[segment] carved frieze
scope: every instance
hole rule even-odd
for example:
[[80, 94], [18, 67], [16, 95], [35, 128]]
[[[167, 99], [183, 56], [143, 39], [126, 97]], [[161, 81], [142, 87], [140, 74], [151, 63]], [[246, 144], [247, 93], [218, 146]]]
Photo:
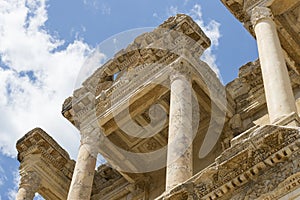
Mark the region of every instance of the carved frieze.
[[[265, 126], [255, 131], [246, 139], [242, 143], [238, 143], [228, 149], [220, 156], [225, 158], [219, 158], [219, 162], [212, 166], [200, 172], [187, 182], [194, 183], [194, 194], [196, 194], [198, 199], [272, 199], [278, 199], [295, 189], [300, 187], [299, 169], [300, 153], [299, 145], [300, 141], [300, 131], [296, 128], [288, 128], [276, 126]], [[179, 191], [184, 192], [183, 188], [178, 187], [164, 196], [172, 197], [172, 194], [177, 195]], [[158, 200], [163, 198], [162, 195]], [[237, 147], [244, 146], [241, 148]]]
[[[49, 198], [54, 196], [58, 199], [66, 199], [68, 189], [70, 184], [73, 171], [75, 165], [75, 161], [71, 160], [67, 152], [63, 149], [45, 132], [41, 128], [36, 128], [29, 132], [22, 138], [17, 142], [18, 158], [20, 162], [20, 175], [21, 177], [20, 188], [24, 187], [28, 187], [34, 192], [32, 193], [38, 192], [42, 195], [47, 195], [43, 198]], [[43, 190], [47, 187], [47, 191]]]

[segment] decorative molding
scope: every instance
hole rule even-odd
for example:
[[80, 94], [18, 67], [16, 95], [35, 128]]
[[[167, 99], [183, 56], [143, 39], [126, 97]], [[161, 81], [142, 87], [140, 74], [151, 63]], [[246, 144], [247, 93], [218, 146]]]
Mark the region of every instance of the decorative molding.
[[[300, 187], [300, 184], [289, 184], [288, 178], [300, 171], [300, 136], [299, 129], [268, 125], [254, 131], [243, 142], [237, 143], [222, 153], [216, 163], [200, 172], [191, 179], [156, 199], [159, 200], [164, 199], [165, 196], [171, 199], [179, 194], [184, 194], [187, 190], [186, 185], [191, 184], [195, 185], [193, 193], [197, 196], [197, 199], [237, 199], [271, 199], [262, 197], [269, 194], [272, 196], [272, 191], [281, 190], [283, 185], [293, 185], [291, 186], [283, 187], [287, 189], [276, 194], [277, 199], [282, 196], [295, 189]], [[292, 181], [297, 182], [298, 179], [293, 178]]]
[[266, 7], [262, 7], [258, 6], [252, 9], [251, 18], [251, 22], [254, 27], [255, 27], [260, 20], [264, 19], [268, 19], [272, 20], [274, 19], [273, 15], [271, 11], [272, 10]]
[[[95, 158], [96, 158], [99, 152], [101, 137], [101, 132], [100, 128], [94, 127], [90, 124], [80, 132], [81, 134], [81, 141], [80, 139], [81, 147], [79, 148], [86, 148], [87, 151]], [[96, 125], [97, 127], [97, 124]]]
[[19, 160], [21, 163], [22, 158], [26, 155], [30, 153], [30, 148], [34, 148], [36, 145], [41, 146], [43, 146], [43, 143], [49, 144], [48, 145], [49, 148], [51, 146], [54, 150], [59, 152], [59, 155], [68, 160], [70, 160], [70, 156], [69, 155], [56, 141], [43, 130], [40, 128], [35, 128], [27, 133], [27, 134], [17, 141], [16, 148], [17, 146], [18, 154]]
[[[133, 44], [131, 44], [125, 49], [117, 53], [114, 58], [108, 61], [83, 83], [83, 87], [75, 91], [72, 109], [68, 107], [79, 118], [85, 118], [84, 116], [96, 106], [96, 110], [97, 116], [109, 112], [110, 108], [128, 96], [131, 90], [139, 87], [153, 78], [153, 75], [163, 72], [163, 68], [174, 61], [180, 53], [189, 52], [193, 52], [193, 54], [198, 54], [210, 46], [210, 40], [192, 19], [188, 15], [179, 14], [170, 18], [157, 28], [151, 32], [140, 35], [135, 39]], [[96, 97], [96, 102], [91, 108], [82, 102], [87, 91], [91, 91]], [[65, 116], [74, 123], [75, 120], [70, 116], [68, 110], [64, 109]], [[115, 73], [119, 73], [116, 80], [112, 81], [109, 77], [113, 76]], [[170, 30], [175, 32], [167, 37], [165, 32]], [[136, 75], [141, 73], [141, 71], [144, 71], [143, 75], [137, 79]], [[107, 80], [111, 82], [106, 84]]]
[[191, 82], [191, 68], [187, 62], [182, 58], [178, 59], [170, 65], [171, 70], [170, 75], [170, 79], [171, 83], [176, 80], [178, 79], [182, 79], [188, 81], [186, 82]]
[[41, 180], [37, 173], [33, 171], [21, 171], [20, 175], [21, 177], [19, 187], [22, 188], [26, 188], [26, 190], [29, 190], [34, 193], [37, 192], [37, 191], [40, 186], [40, 182]]
[[[42, 195], [46, 195], [43, 197], [47, 199], [55, 195], [59, 199], [64, 199], [67, 197], [67, 193], [71, 180], [75, 164], [75, 161], [71, 160], [67, 152], [61, 147], [45, 132], [39, 128], [35, 128], [27, 134], [17, 142], [18, 158], [20, 162], [20, 174], [21, 178], [20, 187], [29, 187], [34, 193], [38, 192]], [[44, 192], [46, 187], [50, 191]]]
[[251, 10], [252, 10], [256, 7], [267, 7], [270, 3], [270, 2], [274, 0], [244, 0], [244, 10], [248, 11], [246, 12], [251, 12]]

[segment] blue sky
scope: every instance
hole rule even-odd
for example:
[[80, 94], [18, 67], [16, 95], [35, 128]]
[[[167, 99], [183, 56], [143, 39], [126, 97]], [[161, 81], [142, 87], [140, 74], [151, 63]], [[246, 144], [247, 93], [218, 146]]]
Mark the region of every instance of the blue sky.
[[0, 120], [0, 200], [14, 199], [18, 177], [15, 145], [16, 141], [33, 128], [39, 126], [53, 136], [65, 149], [69, 151], [72, 158], [76, 158], [80, 138], [77, 130], [61, 116], [60, 112], [63, 99], [71, 95], [79, 72], [86, 58], [99, 44], [112, 36], [132, 29], [148, 27], [156, 27], [171, 15], [178, 13], [185, 13], [191, 15], [194, 19], [212, 39], [212, 46], [203, 57], [221, 77], [224, 83], [228, 83], [236, 77], [240, 66], [257, 58], [256, 44], [254, 39], [218, 0], [123, 0], [47, 0], [0, 0]]

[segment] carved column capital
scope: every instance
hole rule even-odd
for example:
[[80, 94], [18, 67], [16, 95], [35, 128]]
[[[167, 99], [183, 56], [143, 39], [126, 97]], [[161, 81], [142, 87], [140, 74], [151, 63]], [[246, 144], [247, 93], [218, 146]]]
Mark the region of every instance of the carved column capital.
[[193, 137], [192, 122], [193, 120], [192, 97], [191, 70], [192, 70], [191, 65], [185, 58], [180, 58], [171, 64], [170, 85], [170, 101], [169, 122], [167, 155], [166, 178], [166, 191], [168, 191], [176, 185], [181, 183], [185, 181], [192, 176], [193, 169], [192, 168], [192, 143]]
[[23, 172], [20, 172], [21, 179], [20, 177], [19, 189], [18, 193], [16, 197], [17, 200], [29, 199], [33, 199], [36, 193], [40, 186], [40, 179], [37, 173], [33, 171], [21, 171]]
[[185, 61], [180, 61], [171, 65], [171, 69], [170, 78], [171, 83], [177, 79], [183, 79], [189, 82], [191, 81], [191, 70], [188, 63]]
[[33, 171], [28, 171], [30, 172], [23, 172], [19, 175], [21, 176], [20, 183], [20, 187], [24, 186], [28, 186], [33, 189], [36, 190], [37, 190], [40, 185], [40, 179], [37, 173]]
[[265, 7], [255, 7], [252, 11], [251, 19], [256, 37], [259, 56], [263, 80], [268, 111], [270, 122], [273, 124], [277, 122], [277, 121], [294, 112], [297, 113], [297, 109], [295, 104], [295, 100], [286, 63], [283, 52], [278, 35], [276, 25], [272, 17], [273, 17], [270, 9]]
[[258, 22], [263, 19], [269, 19], [273, 20], [273, 15], [271, 11], [272, 10], [266, 7], [256, 6], [258, 7], [256, 7], [252, 9], [251, 18], [251, 22], [254, 27], [255, 27]]
[[98, 127], [94, 127], [91, 125], [88, 127], [87, 127], [80, 131], [81, 135], [81, 141], [80, 139], [81, 145], [82, 146], [84, 146], [93, 157], [97, 157], [99, 150], [101, 135], [101, 129]]

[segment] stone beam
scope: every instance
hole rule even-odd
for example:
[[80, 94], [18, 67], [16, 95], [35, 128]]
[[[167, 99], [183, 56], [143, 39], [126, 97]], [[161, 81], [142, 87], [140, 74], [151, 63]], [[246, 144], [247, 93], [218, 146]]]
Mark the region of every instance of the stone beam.
[[52, 199], [54, 198], [60, 200], [66, 199], [68, 189], [70, 184], [75, 162], [69, 158], [68, 153], [63, 149], [45, 132], [39, 128], [35, 128], [29, 132], [17, 142], [18, 159], [20, 163], [20, 177], [21, 177], [17, 199], [32, 199], [36, 192], [43, 196], [46, 199]]
[[275, 0], [270, 7], [274, 15], [280, 15], [294, 7], [295, 5], [299, 3], [299, 1], [291, 0]]

